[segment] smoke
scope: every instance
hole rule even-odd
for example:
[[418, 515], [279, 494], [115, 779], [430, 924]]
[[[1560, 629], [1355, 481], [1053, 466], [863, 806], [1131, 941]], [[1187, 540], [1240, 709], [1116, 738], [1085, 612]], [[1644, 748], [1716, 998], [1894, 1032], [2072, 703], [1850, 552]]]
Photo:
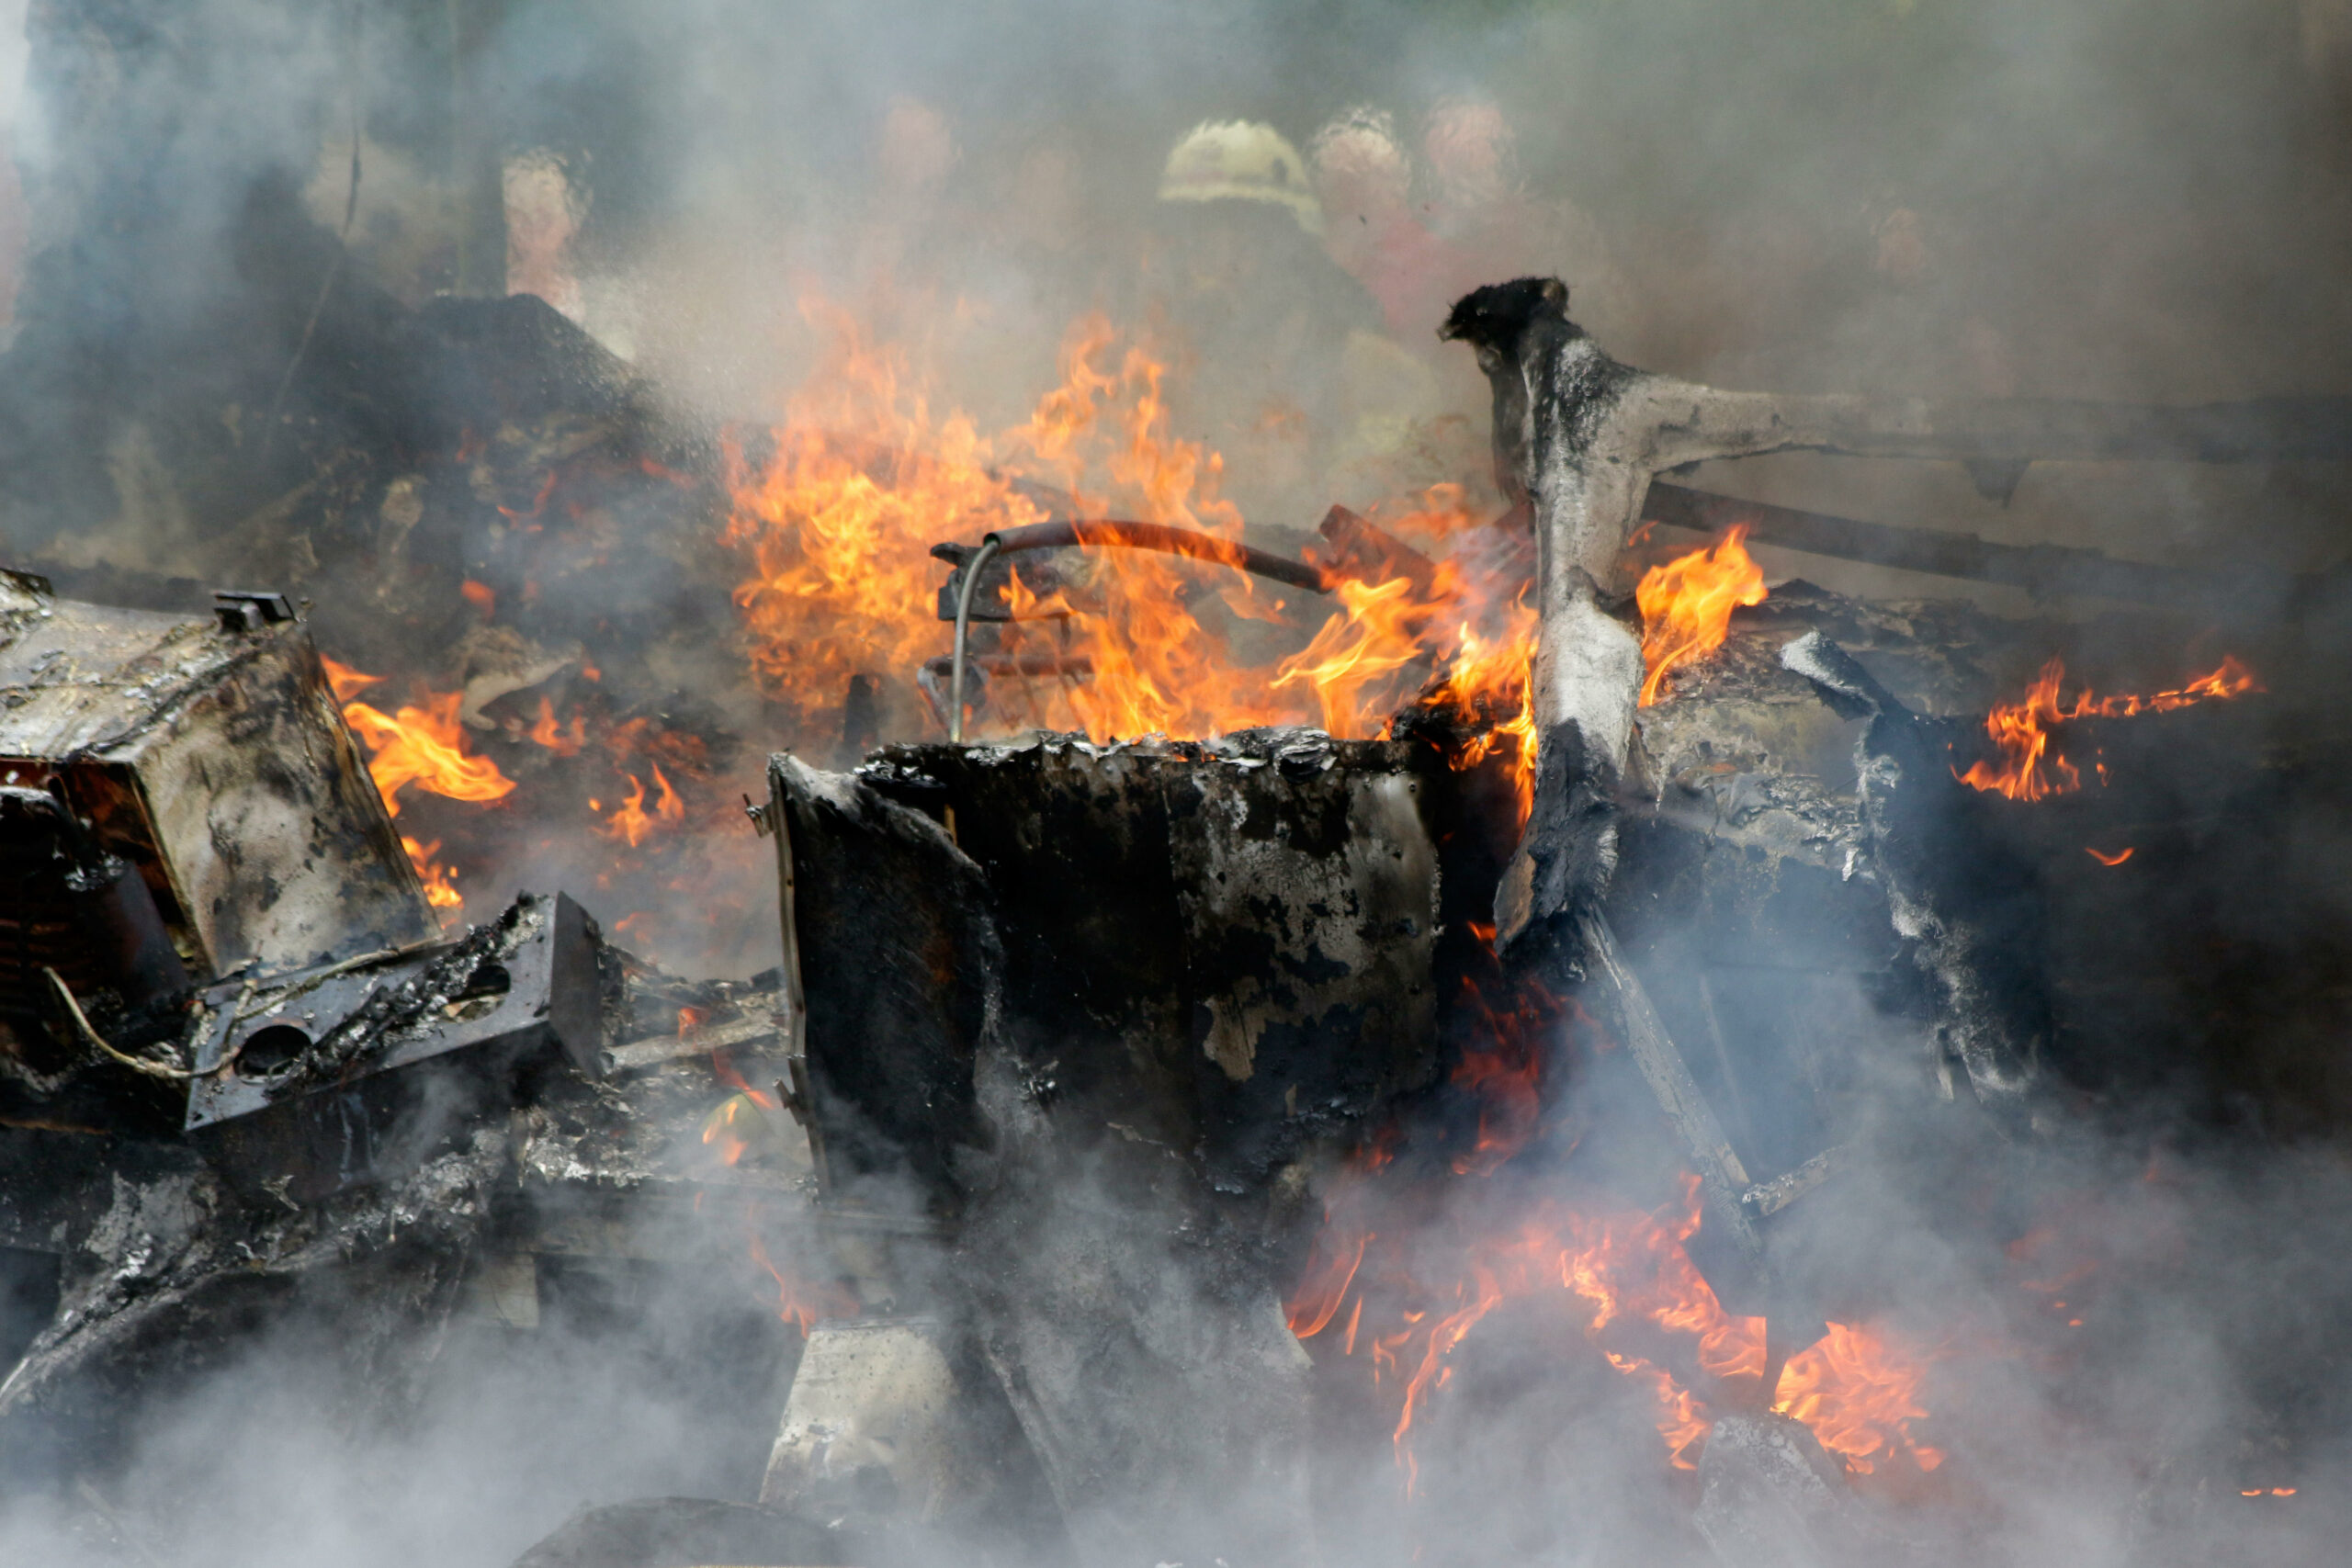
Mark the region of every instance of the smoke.
[[[376, 353], [443, 298], [537, 292], [639, 377], [666, 458], [776, 419], [829, 345], [804, 301], [826, 301], [897, 351], [933, 407], [1002, 431], [1028, 417], [1072, 321], [1096, 310], [1168, 351], [1172, 434], [1224, 453], [1227, 493], [1262, 534], [1442, 482], [1485, 484], [1487, 388], [1434, 317], [1451, 288], [1536, 270], [1567, 279], [1573, 314], [1623, 361], [1729, 387], [2180, 401], [2350, 391], [2352, 16], [2341, 0], [1626, 0], [970, 5], [713, 0], [308, 6], [272, 0], [34, 7], [0, 4], [0, 550], [157, 596], [256, 572], [299, 576], [328, 652], [452, 686], [488, 669], [462, 602], [411, 604], [412, 560], [455, 581], [483, 567], [450, 518], [530, 511], [539, 457], [489, 477], [417, 434], [454, 430], [472, 383], [378, 380]], [[1789, 1245], [1849, 1309], [1925, 1348], [1924, 1430], [1958, 1458], [1909, 1497], [1861, 1488], [1880, 1556], [2041, 1562], [2324, 1561], [2344, 1520], [2352, 1422], [2340, 1327], [2352, 1293], [2334, 1015], [2245, 1043], [2167, 1015], [2059, 1131], [2008, 1140], [1936, 1091], [1909, 1028], [1839, 981], [1804, 994], [1786, 1033], [1847, 1042], [1855, 1162], [1797, 1211]], [[396, 1418], [355, 1396], [335, 1336], [304, 1319], [149, 1407], [97, 1488], [0, 1504], [0, 1562], [502, 1564], [582, 1502], [674, 1492], [749, 1498], [795, 1352], [751, 1280], [708, 1270], [538, 1280], [535, 1329], [458, 1312]], [[1641, 1391], [1581, 1336], [1508, 1309], [1472, 1329], [1429, 1407], [1417, 1501], [1404, 1502], [1390, 1384], [1311, 1342], [1331, 1388], [1315, 1486], [1329, 1560], [1705, 1561]], [[2340, 466], [2037, 465], [2000, 501], [1955, 467], [1796, 457], [1710, 467], [1691, 482], [1760, 500], [2183, 565], [2341, 566], [2346, 547]], [[752, 689], [733, 605], [702, 575], [722, 519], [707, 498], [608, 509], [625, 567], [546, 590], [518, 666], [619, 625], [645, 666], [542, 687], [560, 712], [635, 680], [612, 711], [732, 741], [689, 788], [715, 823], [753, 772], [786, 720]], [[466, 888], [478, 918], [521, 885], [570, 886], [681, 968], [740, 973], [775, 957], [764, 857], [712, 826], [689, 855], [614, 874], [614, 844], [567, 795], [568, 839], [498, 829]], [[1594, 1050], [1545, 1078], [1545, 1132], [1494, 1177], [1449, 1177], [1415, 1222], [1429, 1237], [1506, 1233], [1544, 1201], [1667, 1213], [1679, 1193], [1651, 1100], [1622, 1053]], [[2258, 874], [2209, 885], [2255, 1011], [2263, 982], [2307, 987], [2344, 919], [2342, 825], [2317, 809], [2278, 817]], [[1322, 235], [1277, 205], [1161, 201], [1168, 154], [1196, 124], [1266, 122], [1325, 175]], [[1984, 606], [2075, 621], [2074, 644], [2136, 673], [2211, 630], [1970, 588]], [[1855, 592], [1956, 595], [1953, 584], [1758, 549], [1769, 573]], [[456, 840], [470, 818], [423, 802], [401, 823]], [[2245, 615], [2274, 665], [2309, 648]], [[1454, 1288], [1434, 1241], [1422, 1284]]]

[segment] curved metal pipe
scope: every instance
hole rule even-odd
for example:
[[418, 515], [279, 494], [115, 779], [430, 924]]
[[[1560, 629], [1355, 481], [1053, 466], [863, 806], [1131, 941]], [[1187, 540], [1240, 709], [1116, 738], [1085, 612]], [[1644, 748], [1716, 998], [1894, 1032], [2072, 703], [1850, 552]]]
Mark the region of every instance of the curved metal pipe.
[[964, 722], [964, 697], [970, 606], [983, 570], [1004, 545], [1001, 536], [992, 532], [985, 536], [977, 552], [967, 564], [957, 601], [950, 686], [949, 737], [950, 744], [962, 744]]
[[[1000, 553], [1009, 554], [1038, 549], [1080, 547], [1143, 548], [1213, 562], [1317, 592], [1329, 592], [1337, 579], [1317, 566], [1255, 548], [1219, 536], [1168, 525], [1123, 520], [1080, 519], [1023, 525], [988, 536], [999, 541]], [[967, 567], [967, 584], [974, 580]]]

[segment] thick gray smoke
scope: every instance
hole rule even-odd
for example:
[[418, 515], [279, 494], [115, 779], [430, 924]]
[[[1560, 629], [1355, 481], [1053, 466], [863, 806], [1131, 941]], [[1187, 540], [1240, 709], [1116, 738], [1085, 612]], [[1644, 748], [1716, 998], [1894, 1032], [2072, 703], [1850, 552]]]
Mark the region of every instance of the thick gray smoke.
[[[1572, 314], [1623, 362], [1728, 387], [2187, 402], [2352, 391], [2352, 4], [2345, 0], [1312, 0], [813, 1], [692, 0], [138, 0], [1, 6], [0, 561], [55, 570], [72, 592], [164, 604], [223, 579], [292, 572], [330, 655], [477, 676], [462, 601], [424, 609], [401, 597], [433, 549], [447, 586], [484, 568], [420, 477], [520, 523], [548, 499], [472, 463], [479, 388], [377, 373], [447, 301], [536, 293], [609, 352], [673, 446], [715, 464], [720, 430], [773, 425], [847, 318], [983, 431], [1016, 425], [1055, 382], [1065, 337], [1093, 312], [1166, 352], [1173, 432], [1225, 454], [1225, 492], [1264, 536], [1451, 481], [1488, 501], [1487, 384], [1435, 328], [1454, 290], [1534, 272], [1566, 279]], [[2078, 1095], [2065, 1127], [2004, 1143], [1926, 1091], [1913, 1043], [1889, 1022], [1849, 1176], [1815, 1200], [1799, 1239], [1810, 1266], [1932, 1351], [1918, 1398], [1949, 1468], [1910, 1497], [1878, 1493], [1891, 1558], [2013, 1563], [2331, 1562], [2352, 1513], [2352, 1202], [2342, 1154], [2346, 1039], [2340, 1022], [2230, 1073], [2221, 1115], [2153, 1066], [2129, 1093]], [[100, 1472], [61, 1478], [44, 1453], [1, 1458], [0, 1563], [499, 1568], [584, 1501], [754, 1494], [797, 1346], [730, 1231], [692, 1278], [541, 1279], [526, 1326], [469, 1297], [383, 1402], [377, 1366], [304, 1317], [155, 1402]], [[1345, 1363], [1316, 1486], [1327, 1562], [1686, 1561], [1691, 1488], [1662, 1465], [1650, 1407], [1574, 1335], [1503, 1312], [1466, 1339], [1413, 1442], [1424, 1480], [1405, 1499], [1387, 1402]], [[2312, 574], [2346, 562], [2342, 465], [2039, 464], [1999, 500], [1959, 467], [1787, 457], [1683, 476], [1741, 497], [2198, 569], [2252, 564]], [[533, 652], [662, 627], [662, 650], [603, 679], [613, 710], [730, 741], [698, 786], [720, 811], [802, 714], [753, 690], [732, 605], [663, 535], [676, 513], [612, 509], [611, 537], [673, 560], [548, 592]], [[742, 975], [775, 961], [769, 864], [741, 839], [599, 888], [612, 840], [530, 829], [482, 850], [476, 917], [521, 886], [570, 886], [608, 922], [684, 908], [648, 941], [678, 969]], [[1679, 1190], [1623, 1056], [1600, 1050], [1545, 1089], [1544, 1166], [1454, 1185], [1411, 1217], [1431, 1237], [1504, 1232], [1544, 1203], [1606, 1190], [1622, 1210], [1671, 1212]], [[2352, 925], [2343, 826], [2319, 811], [2282, 816], [2269, 845], [2298, 879], [2231, 895], [2220, 922], [2287, 964]], [[1271, 126], [1320, 218], [1272, 200], [1163, 200], [1169, 154], [1197, 125]], [[1770, 579], [2048, 615], [2094, 649], [2112, 610], [1758, 549]], [[2219, 628], [2172, 621], [2116, 637], [2119, 681], [2172, 677], [2153, 649], [2234, 647]], [[2250, 616], [2227, 629], [2290, 659], [2343, 639]], [[831, 707], [795, 742], [820, 761], [856, 727]], [[724, 505], [708, 505], [693, 547], [714, 549]]]

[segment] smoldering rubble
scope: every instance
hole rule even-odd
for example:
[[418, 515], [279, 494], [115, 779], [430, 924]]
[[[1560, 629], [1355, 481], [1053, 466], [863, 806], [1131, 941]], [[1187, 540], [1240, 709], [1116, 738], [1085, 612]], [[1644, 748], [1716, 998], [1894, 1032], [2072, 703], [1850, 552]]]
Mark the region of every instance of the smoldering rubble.
[[[1996, 1283], [1974, 1262], [1991, 1211], [2045, 1202], [2143, 1101], [2153, 1049], [2173, 1073], [2224, 1070], [2193, 1033], [2159, 1044], [2118, 993], [2233, 994], [2112, 929], [2187, 920], [2217, 934], [2223, 889], [2293, 886], [2275, 824], [2335, 810], [2334, 730], [2289, 690], [2091, 730], [2115, 784], [2050, 804], [1971, 788], [1969, 716], [1993, 705], [2021, 628], [1951, 604], [1872, 604], [1783, 582], [1623, 735], [1546, 731], [1523, 837], [1506, 760], [1442, 704], [1408, 705], [1385, 740], [1338, 741], [1309, 728], [1101, 746], [1072, 736], [880, 748], [846, 773], [780, 755], [746, 831], [767, 840], [784, 962], [742, 983], [686, 983], [632, 957], [563, 895], [526, 896], [496, 919], [440, 937], [301, 624], [279, 603], [225, 594], [209, 623], [60, 599], [20, 574], [10, 613], [17, 908], [39, 910], [11, 983], [9, 1253], [40, 1319], [0, 1395], [12, 1453], [71, 1491], [85, 1546], [141, 1555], [156, 1521], [112, 1501], [141, 1457], [141, 1411], [253, 1375], [262, 1347], [332, 1343], [343, 1419], [381, 1430], [449, 1396], [433, 1370], [453, 1334], [545, 1331], [567, 1273], [740, 1277], [748, 1258], [779, 1310], [741, 1348], [750, 1407], [714, 1425], [765, 1430], [737, 1496], [605, 1504], [564, 1524], [528, 1562], [962, 1556], [1306, 1562], [1386, 1517], [1425, 1552], [1607, 1551], [1612, 1541], [1730, 1565], [1981, 1551], [2002, 1530], [1964, 1490], [1857, 1490], [1855, 1479], [1905, 1464], [1925, 1480], [1948, 1451], [1803, 1401], [1742, 1409], [1742, 1374], [1784, 1390], [1843, 1326], [1896, 1310], [1918, 1318], [1906, 1271], [1981, 1298]], [[1414, 1368], [1392, 1440], [1402, 1492], [1367, 1504], [1359, 1321], [1405, 1296], [1402, 1357], [1431, 1286], [1362, 1272], [1378, 1230], [1441, 1280], [1444, 1252], [1594, 1181], [1664, 1195], [1690, 1172], [1681, 1237], [1725, 1326], [1757, 1323], [1754, 1366], [1697, 1364], [1712, 1414], [1658, 1457], [1615, 1348], [1565, 1382], [1590, 1350], [1551, 1343], [1489, 1263]], [[2239, 1478], [2324, 1496], [2325, 1425], [2282, 1410], [2174, 1429], [2135, 1466], [2116, 1526], [2144, 1550], [2176, 1531], [2207, 1541]], [[1508, 1438], [1545, 1409], [1572, 1425], [1523, 1451], [1586, 1502], [1561, 1515], [1549, 1480], [1431, 1538]], [[262, 801], [303, 801], [340, 897], [300, 902]], [[2076, 841], [2128, 835], [2172, 892], [2154, 920]], [[1934, 1415], [1956, 1470], [2012, 1416], [1965, 1397]], [[2324, 1001], [2305, 986], [2267, 998], [2282, 1068]], [[1515, 1050], [1533, 1103], [1511, 1124], [1477, 1083]], [[1539, 532], [1556, 524], [1547, 463], [1510, 446]], [[1496, 383], [1536, 388], [1523, 428], [1576, 428], [1498, 346]], [[2014, 1334], [2015, 1307], [1974, 1301], [1946, 1334]], [[1540, 1356], [1549, 1401], [1495, 1374]], [[2114, 1376], [2096, 1357], [2060, 1374], [2081, 1391]], [[1986, 1349], [1947, 1341], [1933, 1355], [1976, 1367]]]
[[[2330, 1562], [2348, 1494], [2342, 1057], [2346, 746], [2341, 553], [2312, 518], [2340, 495], [2352, 405], [2302, 329], [2181, 313], [2165, 376], [2111, 375], [2094, 317], [2007, 336], [1973, 303], [1992, 245], [1915, 195], [1869, 196], [1866, 285], [1968, 345], [1932, 399], [1876, 391], [1836, 312], [1781, 299], [1781, 223], [1740, 230], [1740, 287], [1695, 254], [1690, 224], [1536, 209], [1500, 108], [1449, 87], [1417, 141], [1377, 107], [1333, 98], [1373, 46], [1335, 36], [1268, 64], [1266, 121], [1123, 96], [1098, 145], [986, 124], [1002, 84], [905, 95], [875, 115], [878, 150], [830, 196], [790, 141], [714, 102], [690, 178], [605, 134], [612, 104], [681, 115], [669, 71], [709, 40], [582, 23], [581, 59], [633, 39], [642, 92], [610, 91], [577, 148], [533, 51], [546, 23], [489, 6], [385, 26], [210, 5], [178, 32], [144, 30], [141, 6], [33, 28], [55, 144], [0, 401], [0, 1558], [114, 1563], [422, 1561], [515, 1566]], [[764, 318], [662, 230], [750, 160], [820, 217], [788, 255], [820, 361], [783, 414], [719, 418]], [[283, 91], [243, 112], [192, 85], [239, 47], [287, 64]], [[1552, 62], [1623, 23], [1447, 19]], [[2146, 543], [2254, 495], [2268, 544], [2168, 552]], [[775, 124], [825, 126], [829, 70], [885, 48], [820, 39]], [[1122, 205], [1087, 174], [1148, 144], [1148, 199]], [[745, 59], [772, 24], [703, 28]], [[962, 352], [960, 402], [917, 367]], [[2096, 530], [2155, 494], [2147, 536]], [[2312, 58], [2329, 57], [2324, 6], [2297, 14]]]

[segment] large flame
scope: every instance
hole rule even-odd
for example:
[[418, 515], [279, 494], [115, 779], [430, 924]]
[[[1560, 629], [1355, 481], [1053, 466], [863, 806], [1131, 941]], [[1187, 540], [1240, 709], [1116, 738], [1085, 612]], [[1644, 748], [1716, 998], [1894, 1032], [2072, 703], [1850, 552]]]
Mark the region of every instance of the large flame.
[[2252, 671], [2233, 656], [2226, 656], [2218, 669], [2179, 688], [2148, 695], [2122, 694], [2099, 697], [2086, 688], [2068, 708], [2058, 700], [2064, 671], [2062, 658], [2049, 659], [2020, 702], [1995, 705], [1986, 717], [1984, 729], [1998, 751], [1997, 761], [1981, 759], [1955, 776], [1973, 788], [2030, 802], [2080, 788], [2081, 771], [2055, 748], [2053, 729], [2066, 721], [2089, 717], [2122, 717], [2170, 711], [2206, 700], [2225, 699], [2263, 689]]
[[[1027, 422], [989, 437], [962, 413], [937, 414], [898, 354], [869, 346], [842, 314], [814, 304], [806, 310], [829, 333], [831, 350], [758, 462], [741, 440], [729, 446], [729, 537], [752, 568], [738, 590], [759, 682], [814, 730], [843, 706], [852, 675], [899, 679], [948, 649], [949, 634], [934, 611], [941, 570], [927, 549], [1044, 520], [1035, 486], [1052, 486], [1087, 516], [1126, 517], [1239, 539], [1243, 520], [1217, 492], [1223, 465], [1216, 452], [1170, 433], [1162, 364], [1095, 315], [1077, 323], [1062, 346], [1059, 384], [1036, 401]], [[1254, 725], [1309, 722], [1344, 738], [1376, 734], [1419, 672], [1446, 670], [1466, 653], [1483, 668], [1455, 694], [1464, 703], [1498, 685], [1532, 646], [1532, 616], [1489, 613], [1445, 560], [1431, 574], [1338, 583], [1329, 597], [1141, 548], [1088, 550], [1081, 592], [1046, 587], [1027, 558], [1011, 558], [1014, 621], [1001, 627], [998, 722], [1082, 731], [1098, 741], [1155, 734], [1194, 739]], [[1245, 658], [1199, 611], [1215, 605], [1236, 621], [1275, 622], [1312, 635], [1288, 657]], [[1436, 547], [1472, 520], [1458, 491], [1447, 486], [1390, 521], [1401, 536]]]
[[940, 649], [941, 633], [931, 608], [940, 569], [928, 554], [930, 545], [1041, 519], [1042, 513], [988, 468], [991, 452], [970, 421], [959, 414], [935, 421], [922, 394], [904, 391], [900, 356], [866, 344], [850, 318], [810, 302], [803, 310], [828, 332], [829, 356], [792, 402], [770, 458], [756, 467], [738, 440], [723, 450], [732, 509], [725, 537], [743, 553], [752, 572], [734, 592], [750, 632], [752, 670], [763, 690], [807, 714], [840, 707], [851, 676], [904, 672]]
[[1745, 549], [1746, 525], [1733, 526], [1718, 543], [1649, 570], [1637, 586], [1636, 599], [1644, 622], [1645, 678], [1639, 693], [1639, 705], [1650, 706], [1659, 699], [1668, 671], [1705, 656], [1721, 646], [1727, 637], [1730, 617], [1735, 608], [1760, 604], [1768, 597], [1761, 569]]

